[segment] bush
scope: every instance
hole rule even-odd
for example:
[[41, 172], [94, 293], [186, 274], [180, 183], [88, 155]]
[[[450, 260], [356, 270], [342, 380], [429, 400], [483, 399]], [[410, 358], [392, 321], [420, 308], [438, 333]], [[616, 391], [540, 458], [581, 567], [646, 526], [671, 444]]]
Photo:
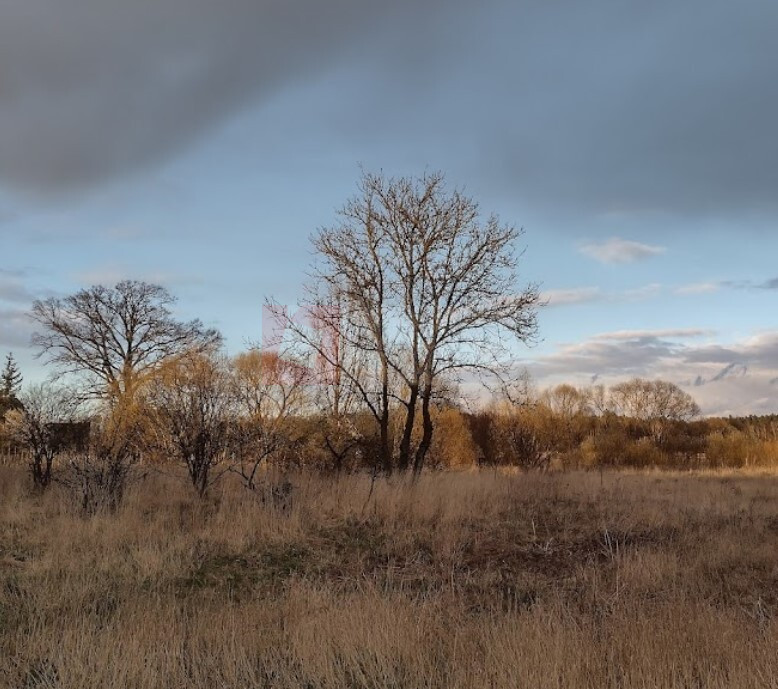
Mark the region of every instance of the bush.
[[778, 441], [772, 440], [760, 440], [746, 433], [737, 430], [726, 433], [719, 432], [711, 434], [708, 438], [706, 455], [707, 463], [712, 467], [742, 468], [753, 466], [773, 466], [778, 465]]
[[490, 441], [492, 445], [497, 463], [527, 469], [543, 469], [548, 467], [552, 453], [548, 448], [548, 444], [543, 442], [545, 428], [543, 423], [545, 419], [531, 410], [520, 408], [506, 414], [502, 414], [494, 419], [490, 429], [491, 433]]
[[104, 510], [112, 512], [117, 510], [122, 501], [134, 467], [134, 461], [127, 457], [121, 457], [95, 449], [91, 449], [71, 457], [67, 463], [62, 475], [57, 481], [63, 485], [84, 514], [91, 515]]
[[463, 469], [472, 467], [477, 464], [478, 455], [477, 448], [473, 439], [466, 419], [457, 408], [444, 408], [435, 414], [435, 429], [428, 459], [428, 465], [433, 466], [456, 469]]
[[129, 484], [139, 476], [136, 467], [140, 455], [139, 444], [140, 428], [131, 417], [115, 419], [110, 416], [93, 424], [88, 446], [81, 450], [75, 450], [70, 453], [61, 474], [57, 479], [84, 514], [91, 515], [104, 510], [114, 512], [120, 506]]

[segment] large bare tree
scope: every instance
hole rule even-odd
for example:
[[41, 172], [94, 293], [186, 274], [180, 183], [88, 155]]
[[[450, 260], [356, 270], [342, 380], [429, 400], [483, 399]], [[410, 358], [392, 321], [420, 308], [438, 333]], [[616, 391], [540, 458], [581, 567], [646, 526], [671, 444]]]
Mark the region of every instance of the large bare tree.
[[[379, 424], [383, 467], [390, 468], [395, 464], [388, 431], [390, 406], [397, 405], [405, 412], [396, 455], [396, 467], [420, 472], [432, 441], [433, 427], [431, 408], [439, 382], [469, 369], [498, 375], [507, 351], [503, 335], [525, 342], [536, 334], [537, 287], [520, 284], [517, 273], [521, 252], [516, 245], [522, 231], [501, 223], [496, 216], [483, 217], [476, 202], [458, 190], [447, 190], [442, 173], [434, 173], [415, 178], [392, 178], [366, 173], [360, 178], [359, 193], [340, 210], [338, 225], [320, 230], [313, 239], [318, 259], [314, 272], [316, 286], [305, 305], [315, 317], [307, 329], [291, 321], [287, 324], [327, 363], [354, 383]], [[358, 374], [338, 358], [338, 349], [321, 343], [333, 341], [365, 353], [369, 366], [362, 363]], [[413, 429], [420, 412], [422, 431], [414, 449]], [[328, 295], [337, 295], [336, 308], [328, 308]], [[334, 333], [323, 339], [317, 332]]]
[[52, 298], [34, 301], [31, 316], [43, 328], [33, 336], [33, 343], [48, 360], [66, 372], [86, 374], [90, 380], [91, 392], [101, 397], [115, 400], [132, 394], [138, 385], [167, 358], [185, 351], [203, 351], [219, 343], [220, 337], [216, 330], [206, 329], [199, 320], [184, 322], [176, 319], [170, 309], [176, 300], [164, 287], [140, 281], [125, 280], [112, 287], [97, 285], [62, 298]]

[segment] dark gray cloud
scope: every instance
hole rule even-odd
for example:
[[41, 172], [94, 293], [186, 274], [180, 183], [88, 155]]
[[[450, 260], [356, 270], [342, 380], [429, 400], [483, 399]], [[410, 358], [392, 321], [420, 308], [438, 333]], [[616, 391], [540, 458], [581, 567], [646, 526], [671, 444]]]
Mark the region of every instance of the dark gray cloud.
[[479, 5], [476, 22], [460, 0], [387, 1], [379, 0], [221, 0], [9, 0], [0, 7], [0, 182], [42, 193], [99, 183], [158, 162], [188, 146], [202, 134], [249, 103], [268, 98], [296, 80], [313, 77], [341, 58], [367, 66], [369, 86], [360, 81], [344, 88], [344, 109], [369, 136], [375, 136], [377, 112], [384, 136], [404, 139], [410, 147], [415, 133], [424, 132], [444, 145], [476, 142], [481, 174], [511, 191], [561, 211], [587, 209], [595, 213], [774, 213], [778, 208], [778, 139], [773, 132], [778, 116], [778, 5], [772, 0], [707, 0], [638, 2], [594, 1], [488, 0]]
[[778, 336], [774, 333], [757, 336], [748, 341], [728, 346], [717, 344], [705, 345], [685, 352], [684, 359], [685, 363], [702, 363], [729, 366], [735, 364], [746, 365], [750, 367], [763, 367], [778, 368]]
[[[0, 184], [42, 193], [97, 184], [155, 164], [187, 148], [203, 134], [250, 103], [263, 102], [297, 81], [317, 77], [341, 60], [354, 69], [334, 87], [343, 101], [341, 126], [360, 160], [363, 146], [379, 141], [426, 153], [440, 151], [468, 166], [468, 177], [561, 213], [664, 217], [668, 214], [773, 216], [778, 212], [778, 139], [773, 132], [778, 116], [778, 5], [772, 0], [707, 0], [635, 2], [558, 0], [487, 0], [477, 5], [459, 0], [330, 0], [137, 0], [27, 0], [0, 4]], [[310, 123], [316, 122], [317, 102], [310, 103]]]
[[369, 45], [369, 38], [396, 22], [421, 32], [429, 12], [444, 0], [431, 0], [422, 11], [410, 0], [388, 3], [381, 0], [219, 0], [28, 0], [17, 2], [0, 2], [0, 180], [7, 185], [43, 193], [93, 185], [160, 161], [189, 145], [209, 128], [256, 99], [266, 99], [296, 80], [312, 77], [358, 45]]
[[734, 362], [726, 366], [709, 380], [712, 382], [723, 380], [726, 378], [743, 377], [748, 374], [748, 366]]
[[580, 232], [581, 221], [606, 216], [632, 224], [634, 217], [644, 217], [658, 235], [670, 216], [772, 218], [778, 210], [778, 138], [774, 136], [774, 123], [778, 117], [778, 40], [778, 5], [768, 0], [691, 0], [681, 3], [670, 0], [648, 2], [547, 0], [489, 0], [479, 5], [482, 16], [475, 32], [449, 54], [448, 71], [422, 97], [405, 89], [406, 73], [388, 71], [373, 87], [371, 117], [365, 121], [360, 107], [354, 113], [351, 129], [369, 132], [376, 120], [399, 141], [411, 131], [424, 131], [424, 150], [453, 150], [477, 168], [465, 171], [483, 187], [513, 195], [531, 207], [555, 212], [569, 221], [570, 232]]
[[669, 331], [647, 331], [621, 332], [607, 333], [576, 344], [563, 345], [554, 353], [527, 364], [542, 377], [583, 375], [600, 377], [619, 376], [625, 377], [645, 375], [652, 368], [669, 359], [678, 359], [688, 346], [681, 341], [687, 337], [696, 337], [700, 331], [695, 331], [691, 334]]
[[502, 170], [530, 195], [544, 195], [548, 201], [612, 213], [684, 213], [707, 214], [775, 211], [778, 206], [774, 192], [778, 179], [778, 140], [773, 133], [778, 113], [778, 92], [774, 87], [778, 73], [778, 5], [767, 0], [733, 3], [726, 0], [697, 0], [681, 3], [670, 0], [642, 3], [602, 0], [584, 3], [571, 1], [551, 3], [529, 3], [529, 9], [516, 10], [515, 39], [521, 56], [504, 75], [504, 86], [516, 95], [516, 108], [509, 112], [505, 128], [495, 128], [494, 150], [503, 152]]
[[697, 328], [669, 328], [665, 329], [625, 330], [604, 333], [591, 338], [596, 341], [641, 342], [650, 343], [664, 341], [675, 341], [691, 339], [707, 336], [712, 336], [716, 332], [710, 330]]

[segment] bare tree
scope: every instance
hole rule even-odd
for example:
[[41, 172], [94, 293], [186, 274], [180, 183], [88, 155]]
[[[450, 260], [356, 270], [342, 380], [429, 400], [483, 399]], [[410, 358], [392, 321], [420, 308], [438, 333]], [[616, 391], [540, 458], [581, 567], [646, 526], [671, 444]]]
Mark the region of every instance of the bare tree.
[[603, 417], [613, 412], [613, 403], [611, 395], [605, 385], [601, 384], [592, 385], [586, 392], [587, 405], [591, 413], [599, 417]]
[[306, 401], [305, 385], [309, 378], [308, 371], [301, 363], [293, 359], [283, 357], [274, 351], [262, 351], [255, 349], [236, 356], [232, 363], [233, 382], [240, 418], [238, 422], [234, 461], [230, 469], [239, 475], [246, 487], [255, 490], [258, 470], [271, 456], [289, 447], [290, 443], [288, 428], [289, 419], [302, 411]]
[[228, 365], [224, 358], [212, 354], [180, 357], [164, 364], [144, 389], [143, 395], [150, 447], [165, 458], [177, 461], [185, 467], [193, 486], [200, 497], [204, 497], [210, 486], [230, 469], [232, 435], [238, 421], [234, 390]]
[[548, 406], [552, 413], [568, 422], [577, 416], [590, 413], [589, 400], [586, 391], [581, 390], [569, 384], [560, 384], [545, 391], [541, 396], [541, 402]]
[[655, 441], [660, 442], [670, 421], [688, 421], [700, 414], [700, 408], [691, 396], [676, 385], [666, 381], [658, 380], [654, 381], [637, 378], [611, 387], [611, 397], [614, 407], [619, 414], [649, 423]]
[[[388, 447], [389, 411], [389, 382], [384, 386], [377, 361], [373, 354], [357, 347], [355, 343], [362, 340], [357, 329], [346, 319], [342, 306], [343, 296], [332, 290], [328, 306], [310, 314], [317, 351], [313, 364], [313, 402], [319, 414], [320, 430], [331, 461], [330, 467], [338, 472], [350, 465], [349, 458], [368, 457], [373, 453], [365, 451], [367, 447], [379, 448], [373, 468], [388, 467], [389, 457], [381, 448]], [[373, 415], [382, 431], [378, 434], [383, 438], [377, 445], [359, 418], [366, 407], [365, 398], [371, 402]], [[383, 395], [375, 393], [385, 387], [387, 392], [385, 405]]]
[[8, 433], [11, 439], [26, 448], [29, 453], [29, 468], [31, 477], [35, 486], [44, 490], [51, 483], [54, 460], [69, 448], [64, 431], [66, 427], [76, 421], [78, 406], [71, 390], [45, 383], [28, 387], [20, 396], [20, 406], [8, 413], [7, 424]]
[[589, 397], [586, 391], [581, 390], [570, 384], [561, 384], [544, 391], [540, 398], [540, 403], [546, 407], [551, 415], [560, 447], [568, 448], [575, 442], [576, 428], [582, 418], [591, 414], [591, 409], [589, 405]]
[[654, 418], [661, 418], [675, 420], [689, 420], [699, 414], [699, 408], [691, 396], [676, 385], [666, 381], [658, 380], [654, 381], [637, 378], [611, 387], [611, 397], [616, 408], [620, 414], [645, 421]]
[[[513, 340], [528, 341], [536, 332], [535, 310], [540, 300], [536, 286], [519, 286], [517, 274], [520, 254], [515, 245], [522, 232], [500, 223], [496, 217], [482, 218], [478, 204], [458, 190], [447, 191], [442, 174], [436, 173], [414, 178], [389, 179], [379, 175], [363, 174], [358, 195], [341, 208], [339, 225], [320, 230], [313, 241], [319, 260], [313, 275], [326, 295], [338, 294], [338, 308], [329, 310], [319, 291], [306, 304], [324, 328], [367, 356], [372, 376], [357, 376], [310, 336], [305, 339], [327, 362], [352, 380], [380, 427], [382, 463], [386, 470], [392, 469], [392, 452], [389, 439], [390, 403], [402, 407], [405, 419], [400, 436], [396, 466], [402, 471], [411, 467], [419, 473], [432, 441], [433, 427], [431, 408], [439, 379], [470, 369], [491, 375], [500, 374], [506, 348], [501, 335], [508, 334]], [[422, 436], [413, 450], [413, 430], [420, 407]]]
[[[374, 419], [378, 428], [378, 449], [375, 468], [390, 474], [392, 467], [392, 450], [390, 434], [390, 407], [392, 396], [392, 370], [385, 352], [387, 332], [386, 288], [381, 260], [375, 255], [371, 260], [358, 262], [345, 278], [323, 272], [317, 275], [302, 306], [303, 319], [292, 318], [283, 306], [274, 302], [269, 303], [271, 313], [308, 353], [307, 359], [313, 383], [317, 388], [319, 406], [336, 426], [336, 433], [329, 437], [328, 448], [338, 463], [354, 444], [349, 438], [343, 447], [338, 436], [344, 431], [347, 436], [348, 416], [363, 407]], [[374, 238], [369, 233], [366, 242], [375, 250]], [[355, 286], [358, 281], [362, 289]]]
[[139, 281], [126, 280], [113, 287], [98, 285], [65, 297], [34, 301], [31, 316], [44, 330], [33, 335], [33, 343], [48, 360], [66, 372], [85, 374], [90, 378], [92, 394], [114, 400], [130, 394], [169, 357], [188, 351], [203, 351], [217, 344], [221, 338], [216, 331], [205, 329], [198, 320], [182, 322], [174, 318], [171, 308], [175, 301], [171, 294], [163, 287]]

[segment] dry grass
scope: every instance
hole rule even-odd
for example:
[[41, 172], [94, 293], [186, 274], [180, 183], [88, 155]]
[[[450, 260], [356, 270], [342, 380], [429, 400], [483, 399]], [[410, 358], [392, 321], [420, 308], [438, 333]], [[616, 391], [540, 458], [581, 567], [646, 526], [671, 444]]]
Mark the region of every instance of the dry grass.
[[436, 687], [447, 688], [778, 687], [778, 479], [769, 475], [632, 473], [528, 475], [485, 473], [428, 475], [415, 486], [379, 483], [367, 506], [368, 479], [295, 476], [291, 503], [262, 502], [230, 485], [211, 503], [198, 504], [175, 478], [156, 476], [139, 485], [118, 514], [81, 519], [55, 491], [41, 498], [27, 493], [21, 473], [0, 468], [0, 685], [12, 687], [102, 688], [200, 688], [289, 687], [313, 689]]

